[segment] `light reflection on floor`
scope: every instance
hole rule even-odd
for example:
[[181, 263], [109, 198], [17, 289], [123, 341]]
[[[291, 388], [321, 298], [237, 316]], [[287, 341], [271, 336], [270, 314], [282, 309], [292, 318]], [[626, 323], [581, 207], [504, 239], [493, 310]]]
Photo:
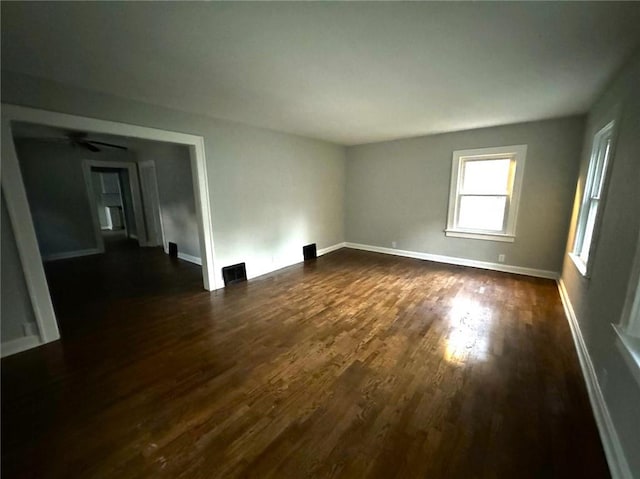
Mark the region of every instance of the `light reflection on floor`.
[[486, 361], [488, 358], [490, 342], [490, 335], [493, 323], [493, 317], [491, 309], [482, 305], [477, 301], [465, 295], [458, 295], [454, 300], [449, 314], [450, 328], [445, 341], [445, 347], [444, 358], [449, 362], [460, 365], [472, 362]]

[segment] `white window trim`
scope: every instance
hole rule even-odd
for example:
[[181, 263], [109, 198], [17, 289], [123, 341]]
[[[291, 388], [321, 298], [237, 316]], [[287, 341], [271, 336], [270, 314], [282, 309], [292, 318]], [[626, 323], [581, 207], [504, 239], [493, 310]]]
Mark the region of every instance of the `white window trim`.
[[[610, 121], [594, 135], [591, 149], [591, 153], [587, 173], [587, 177], [582, 192], [581, 204], [578, 215], [572, 248], [569, 256], [582, 276], [589, 278], [595, 256], [597, 241], [599, 235], [602, 215], [606, 198], [609, 174], [613, 160], [615, 148], [614, 133], [615, 121]], [[591, 200], [590, 193], [596, 175], [596, 161], [600, 150], [599, 146], [603, 138], [610, 138], [611, 142], [605, 170], [602, 177], [600, 194], [591, 237], [588, 258], [586, 262], [580, 257], [580, 251], [583, 247], [585, 231], [589, 210], [588, 206]]]
[[[509, 146], [453, 151], [452, 168], [447, 226], [444, 232], [446, 236], [494, 241], [515, 242], [517, 217], [522, 187], [527, 145], [513, 145]], [[501, 232], [468, 229], [457, 227], [456, 222], [460, 182], [462, 178], [460, 173], [464, 161], [470, 159], [487, 159], [511, 157], [515, 163], [515, 168], [511, 190], [508, 196], [507, 206], [508, 210], [505, 225], [505, 229]]]
[[640, 238], [639, 240], [639, 247], [637, 251], [635, 264], [627, 294], [625, 305], [620, 323], [612, 325], [617, 335], [618, 341], [618, 347], [626, 361], [632, 373], [640, 385], [640, 276], [638, 272], [640, 269]]
[[620, 322], [612, 325], [617, 335], [617, 344], [632, 373], [640, 385], [640, 234], [637, 240], [636, 249], [624, 306]]
[[617, 345], [634, 377], [640, 386], [640, 338], [632, 336], [626, 333], [622, 327], [614, 324], [613, 327], [617, 335]]

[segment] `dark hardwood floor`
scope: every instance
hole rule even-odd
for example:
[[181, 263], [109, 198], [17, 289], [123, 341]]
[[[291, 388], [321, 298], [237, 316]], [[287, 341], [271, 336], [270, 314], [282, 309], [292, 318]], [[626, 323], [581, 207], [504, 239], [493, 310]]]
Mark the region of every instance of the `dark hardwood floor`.
[[603, 478], [609, 475], [570, 334], [554, 282], [525, 277], [343, 249], [318, 259], [213, 293], [202, 291], [200, 267], [167, 258], [160, 250], [142, 250], [131, 247], [102, 256], [51, 263], [47, 271], [64, 339], [2, 360], [2, 477], [148, 478], [153, 477], [210, 478], [293, 478], [316, 477], [371, 478]]

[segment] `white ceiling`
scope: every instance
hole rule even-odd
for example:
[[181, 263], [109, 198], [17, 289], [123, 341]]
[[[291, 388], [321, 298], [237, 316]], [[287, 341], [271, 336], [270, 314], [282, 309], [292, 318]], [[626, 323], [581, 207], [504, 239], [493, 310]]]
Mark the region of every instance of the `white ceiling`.
[[640, 3], [447, 2], [443, 3], [235, 2], [122, 2], [18, 3], [2, 2], [2, 68], [163, 106], [350, 145], [390, 139], [584, 113], [607, 82], [640, 42]]

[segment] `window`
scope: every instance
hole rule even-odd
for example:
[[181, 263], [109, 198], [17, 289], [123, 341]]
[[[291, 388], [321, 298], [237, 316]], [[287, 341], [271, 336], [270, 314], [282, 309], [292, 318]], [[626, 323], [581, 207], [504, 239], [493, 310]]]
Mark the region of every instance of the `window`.
[[612, 149], [613, 127], [613, 121], [595, 134], [582, 202], [580, 208], [573, 249], [570, 255], [582, 275], [587, 276], [590, 269], [593, 247], [597, 233], [597, 229], [600, 207], [605, 189], [605, 181]]
[[452, 162], [452, 173], [447, 228], [444, 234], [451, 236], [499, 241], [513, 242], [515, 238], [515, 230], [517, 213], [527, 148], [526, 144], [504, 147], [454, 151]]
[[640, 384], [640, 237], [639, 235], [636, 250], [635, 257], [628, 287], [625, 303], [619, 324], [613, 325], [618, 337], [618, 346], [639, 384]]

